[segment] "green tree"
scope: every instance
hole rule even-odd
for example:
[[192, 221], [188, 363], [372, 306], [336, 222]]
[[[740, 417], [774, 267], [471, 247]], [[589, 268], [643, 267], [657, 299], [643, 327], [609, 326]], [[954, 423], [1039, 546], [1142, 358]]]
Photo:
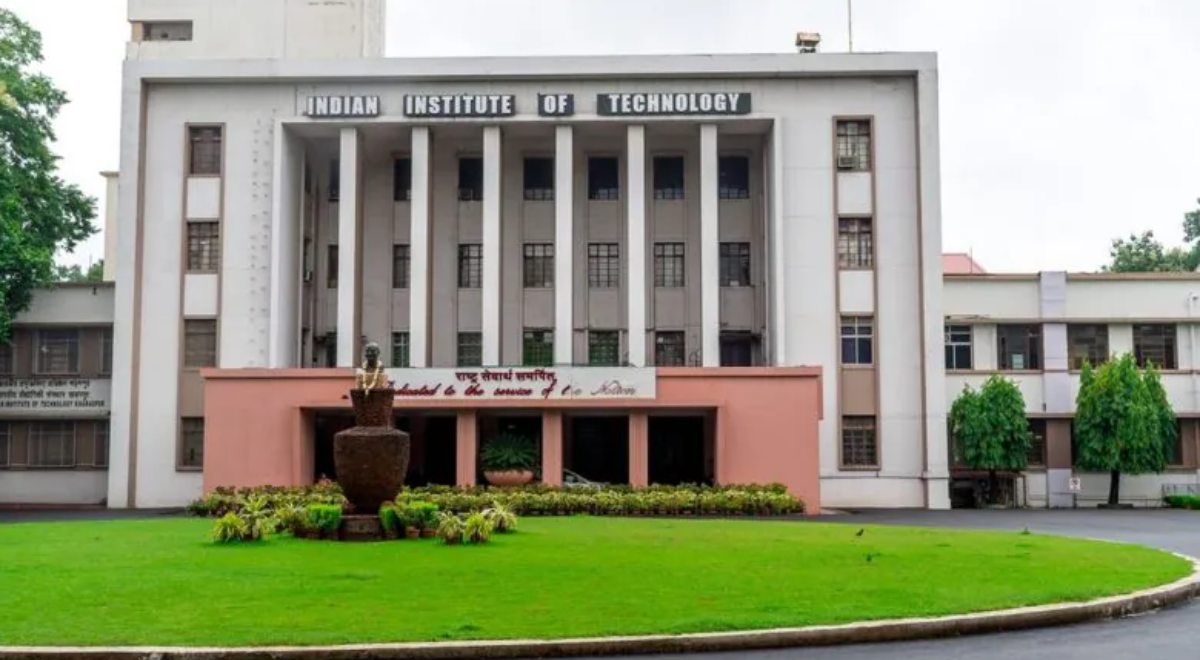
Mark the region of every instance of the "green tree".
[[1194, 271], [1200, 263], [1200, 250], [1197, 246], [1166, 248], [1155, 238], [1152, 231], [1147, 231], [1139, 235], [1130, 235], [1128, 239], [1114, 239], [1110, 251], [1111, 263], [1103, 267], [1104, 272], [1155, 272]]
[[970, 469], [987, 470], [989, 475], [989, 491], [994, 501], [997, 491], [996, 472], [1002, 470], [1020, 470], [1025, 468], [1032, 438], [1025, 412], [1025, 404], [1022, 393], [1015, 383], [999, 376], [991, 376], [977, 392], [967, 385], [952, 406], [950, 413], [951, 432], [959, 458]]
[[102, 259], [93, 263], [85, 270], [77, 264], [73, 264], [68, 266], [58, 265], [55, 268], [56, 277], [55, 278], [57, 282], [68, 282], [72, 283], [89, 282], [102, 282], [104, 263]]
[[1076, 465], [1084, 470], [1110, 473], [1108, 505], [1118, 505], [1121, 474], [1141, 474], [1165, 470], [1167, 448], [1174, 445], [1176, 431], [1174, 416], [1157, 372], [1152, 366], [1143, 371], [1139, 370], [1132, 355], [1127, 353], [1094, 369], [1085, 363], [1077, 396], [1075, 421]]
[[42, 59], [41, 35], [8, 10], [0, 8], [0, 341], [7, 341], [13, 316], [29, 307], [34, 289], [51, 284], [56, 277], [54, 254], [60, 250], [68, 252], [94, 232], [95, 202], [73, 185], [65, 182], [57, 175], [58, 157], [49, 150], [54, 138], [52, 122], [66, 101], [66, 95], [56, 88], [49, 78], [32, 70]]

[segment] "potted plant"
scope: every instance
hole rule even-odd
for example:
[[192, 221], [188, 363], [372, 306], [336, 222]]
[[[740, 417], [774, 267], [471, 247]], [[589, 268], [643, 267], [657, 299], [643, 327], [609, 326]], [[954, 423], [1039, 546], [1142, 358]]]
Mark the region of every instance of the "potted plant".
[[480, 456], [485, 478], [491, 485], [508, 487], [525, 485], [533, 481], [537, 457], [536, 446], [530, 437], [513, 433], [501, 433], [483, 444]]
[[441, 512], [438, 517], [437, 535], [445, 544], [450, 545], [458, 544], [463, 541], [465, 529], [463, 519], [451, 513], [445, 512]]
[[412, 506], [416, 523], [421, 538], [432, 538], [436, 535], [438, 520], [439, 506], [430, 502], [414, 502]]
[[419, 537], [420, 523], [414, 502], [407, 502], [396, 507], [399, 519], [399, 526], [403, 526], [403, 534], [405, 539], [415, 539]]
[[392, 504], [385, 504], [380, 507], [379, 516], [385, 539], [390, 540], [398, 539], [402, 531], [400, 527], [402, 524], [397, 508]]

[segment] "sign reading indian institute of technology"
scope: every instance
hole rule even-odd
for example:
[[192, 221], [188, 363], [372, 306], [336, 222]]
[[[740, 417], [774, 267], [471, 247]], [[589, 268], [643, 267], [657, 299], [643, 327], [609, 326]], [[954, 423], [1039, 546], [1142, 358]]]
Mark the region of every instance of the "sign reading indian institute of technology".
[[455, 94], [453, 95], [408, 95], [404, 97], [403, 109], [406, 116], [415, 117], [447, 118], [470, 117], [502, 117], [515, 115], [516, 109], [515, 95], [510, 94]]
[[443, 399], [464, 400], [505, 399], [520, 400], [575, 399], [653, 399], [656, 395], [656, 370], [652, 368], [621, 367], [500, 367], [496, 368], [450, 368], [416, 369], [396, 368], [386, 369], [385, 374], [395, 390], [395, 398], [430, 400]]
[[661, 93], [605, 93], [597, 95], [597, 114], [604, 116], [694, 115], [729, 115], [748, 114], [751, 109], [751, 97], [750, 93], [726, 92], [665, 92]]
[[39, 378], [35, 379], [0, 379], [0, 416], [12, 417], [19, 416], [88, 416], [108, 413], [111, 390], [111, 381], [107, 379], [65, 378], [50, 379]]

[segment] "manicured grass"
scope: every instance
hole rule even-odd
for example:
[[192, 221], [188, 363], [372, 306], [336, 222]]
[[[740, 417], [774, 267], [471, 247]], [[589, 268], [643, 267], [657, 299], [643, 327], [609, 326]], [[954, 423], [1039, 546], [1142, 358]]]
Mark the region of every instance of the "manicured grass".
[[1014, 533], [868, 526], [859, 538], [856, 526], [779, 521], [576, 518], [523, 518], [519, 532], [484, 546], [447, 547], [430, 540], [348, 545], [279, 537], [260, 544], [217, 546], [207, 541], [211, 520], [188, 519], [0, 525], [0, 645], [84, 644], [227, 645], [304, 644], [491, 638], [537, 638], [707, 631], [846, 622], [856, 620], [973, 611], [1097, 597], [1165, 583], [1186, 575], [1191, 566], [1173, 555], [1141, 547]]

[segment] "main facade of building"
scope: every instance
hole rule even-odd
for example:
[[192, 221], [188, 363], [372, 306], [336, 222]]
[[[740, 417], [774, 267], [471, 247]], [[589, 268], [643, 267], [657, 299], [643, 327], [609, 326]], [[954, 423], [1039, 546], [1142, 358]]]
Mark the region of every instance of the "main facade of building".
[[[537, 439], [543, 482], [783, 482], [815, 511], [824, 506], [948, 507], [953, 473], [944, 413], [958, 391], [992, 372], [1014, 368], [1046, 451], [1025, 482], [1029, 502], [1060, 506], [1068, 467], [1071, 372], [1064, 363], [1074, 318], [1107, 328], [1111, 350], [1134, 348], [1144, 320], [1189, 338], [1190, 320], [1163, 295], [1146, 296], [1165, 306], [1112, 317], [1095, 308], [1074, 317], [1059, 294], [1096, 295], [1078, 278], [941, 277], [936, 58], [931, 54], [816, 54], [450, 59], [383, 59], [381, 2], [130, 1], [133, 34], [124, 71], [120, 176], [109, 228], [109, 264], [115, 264], [106, 484], [97, 501], [113, 507], [177, 506], [216, 485], [299, 484], [334, 475], [330, 437], [349, 423], [345, 391], [366, 342], [378, 342], [396, 390], [397, 425], [413, 435], [412, 483], [477, 484], [479, 443], [510, 431]], [[25, 470], [44, 488], [74, 467], [25, 462], [0, 471], [0, 501], [32, 501], [10, 477]], [[1168, 478], [1196, 483], [1196, 430], [1188, 426], [1178, 468], [1137, 490], [1149, 493]], [[1014, 324], [1045, 359], [1013, 358]], [[1197, 411], [1194, 386], [1170, 387], [1177, 411]], [[1172, 297], [1196, 281], [1178, 277]], [[1176, 368], [1192, 370], [1188, 352]]]

